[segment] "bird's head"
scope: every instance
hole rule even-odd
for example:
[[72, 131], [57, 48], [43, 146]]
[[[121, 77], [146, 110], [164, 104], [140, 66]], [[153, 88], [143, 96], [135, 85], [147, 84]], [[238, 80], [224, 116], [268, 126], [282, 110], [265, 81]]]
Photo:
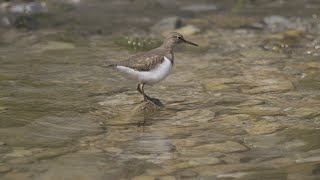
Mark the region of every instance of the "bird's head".
[[179, 33], [175, 32], [171, 32], [166, 38], [163, 45], [167, 47], [171, 47], [172, 48], [177, 44], [185, 43], [188, 44], [195, 46], [199, 46], [198, 45], [192, 42], [187, 40]]

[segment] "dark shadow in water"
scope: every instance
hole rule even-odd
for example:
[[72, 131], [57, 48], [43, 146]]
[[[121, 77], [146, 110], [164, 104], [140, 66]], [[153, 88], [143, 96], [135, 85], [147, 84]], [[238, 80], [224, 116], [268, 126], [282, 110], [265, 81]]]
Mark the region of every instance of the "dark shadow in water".
[[147, 96], [147, 100], [151, 102], [155, 105], [160, 107], [164, 107], [163, 103], [158, 99]]

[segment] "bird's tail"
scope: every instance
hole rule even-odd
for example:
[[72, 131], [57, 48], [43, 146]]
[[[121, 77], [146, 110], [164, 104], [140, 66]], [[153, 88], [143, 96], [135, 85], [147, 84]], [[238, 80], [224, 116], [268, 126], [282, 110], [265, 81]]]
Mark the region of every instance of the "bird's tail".
[[111, 68], [116, 66], [116, 64], [104, 63], [102, 66], [102, 67], [107, 68]]

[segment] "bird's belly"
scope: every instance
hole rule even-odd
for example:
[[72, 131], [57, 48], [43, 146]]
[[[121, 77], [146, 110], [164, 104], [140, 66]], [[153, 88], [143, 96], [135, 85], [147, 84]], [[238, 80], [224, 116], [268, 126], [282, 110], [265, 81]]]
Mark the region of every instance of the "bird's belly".
[[117, 67], [120, 71], [125, 72], [125, 73], [139, 81], [139, 83], [150, 84], [154, 84], [162, 80], [167, 77], [170, 73], [172, 68], [172, 64], [170, 60], [165, 57], [164, 61], [153, 69], [149, 71], [138, 71], [127, 67], [121, 66], [117, 66]]

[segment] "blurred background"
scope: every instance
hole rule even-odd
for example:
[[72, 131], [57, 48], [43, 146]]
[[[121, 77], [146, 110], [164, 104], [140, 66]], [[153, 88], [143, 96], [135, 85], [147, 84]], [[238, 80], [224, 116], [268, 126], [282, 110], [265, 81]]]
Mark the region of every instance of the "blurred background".
[[[320, 179], [320, 22], [320, 0], [117, 0], [1, 0], [0, 5], [0, 176], [1, 180], [101, 179], [167, 180], [194, 179], [242, 179], [271, 179], [306, 180]], [[112, 69], [104, 68], [103, 64], [124, 60], [136, 53], [149, 50], [161, 45], [164, 36], [171, 31], [181, 32], [186, 39], [199, 44], [199, 48], [182, 45], [176, 48], [175, 63], [172, 74], [159, 84], [145, 87], [146, 94], [161, 100], [165, 107], [149, 107], [142, 103], [140, 94], [136, 90], [136, 84]]]

